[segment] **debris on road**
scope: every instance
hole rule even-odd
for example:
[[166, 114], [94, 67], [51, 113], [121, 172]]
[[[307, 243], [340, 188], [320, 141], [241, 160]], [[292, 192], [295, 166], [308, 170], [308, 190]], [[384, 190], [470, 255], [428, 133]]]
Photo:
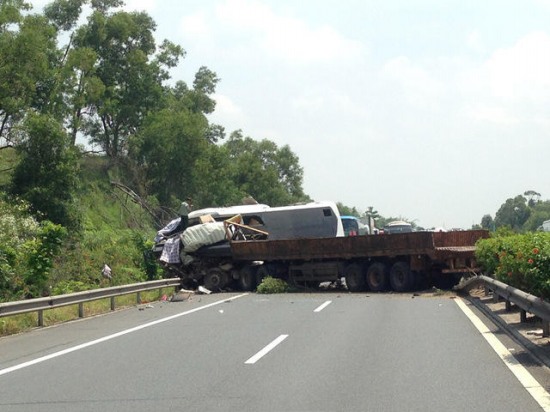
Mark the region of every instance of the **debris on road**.
[[171, 297], [170, 301], [173, 302], [179, 302], [187, 300], [189, 300], [195, 293], [194, 291], [183, 289], [182, 289], [176, 293]]
[[211, 294], [212, 292], [208, 289], [201, 285], [199, 286], [198, 287], [198, 292], [204, 294]]

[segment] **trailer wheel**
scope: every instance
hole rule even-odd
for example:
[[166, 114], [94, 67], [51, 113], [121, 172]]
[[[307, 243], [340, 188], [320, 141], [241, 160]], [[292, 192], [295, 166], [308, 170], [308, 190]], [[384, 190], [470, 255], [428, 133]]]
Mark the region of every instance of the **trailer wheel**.
[[345, 279], [347, 288], [351, 292], [360, 292], [366, 290], [366, 280], [363, 268], [360, 264], [352, 263], [347, 266], [344, 271]]
[[379, 262], [375, 262], [369, 266], [366, 277], [366, 281], [368, 286], [371, 291], [378, 292], [383, 291], [388, 289], [389, 279], [388, 269], [386, 264]]
[[238, 283], [240, 287], [243, 291], [252, 291], [256, 288], [257, 284], [256, 274], [257, 270], [257, 266], [245, 266], [240, 269]]
[[263, 279], [269, 276], [272, 276], [272, 271], [270, 271], [267, 265], [263, 264], [264, 265], [259, 266], [256, 272], [256, 277], [255, 275], [256, 281], [256, 285], [260, 285], [262, 283]]
[[414, 281], [413, 274], [411, 271], [408, 263], [400, 261], [393, 264], [390, 271], [390, 283], [394, 291], [399, 292], [403, 292], [408, 291], [412, 288]]
[[229, 279], [227, 273], [222, 270], [218, 268], [209, 269], [204, 277], [204, 287], [210, 290], [215, 291], [220, 291], [227, 284]]

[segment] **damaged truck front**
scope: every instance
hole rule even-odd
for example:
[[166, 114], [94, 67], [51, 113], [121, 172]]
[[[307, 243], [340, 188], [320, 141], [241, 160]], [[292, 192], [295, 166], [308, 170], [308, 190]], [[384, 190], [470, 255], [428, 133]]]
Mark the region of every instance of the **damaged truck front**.
[[[231, 286], [246, 290], [254, 290], [258, 283], [262, 274], [257, 268], [263, 262], [257, 261], [241, 262], [233, 258], [230, 240], [291, 239], [309, 238], [342, 237], [344, 232], [337, 206], [332, 202], [315, 202], [305, 204], [271, 208], [265, 205], [246, 205], [223, 208], [213, 208], [198, 210], [189, 214], [189, 226], [184, 232], [177, 232], [178, 218], [171, 222], [163, 229], [158, 232], [153, 250], [162, 265], [169, 275], [181, 277], [184, 284], [189, 287], [200, 285], [215, 291]], [[224, 226], [224, 221], [231, 224]]]

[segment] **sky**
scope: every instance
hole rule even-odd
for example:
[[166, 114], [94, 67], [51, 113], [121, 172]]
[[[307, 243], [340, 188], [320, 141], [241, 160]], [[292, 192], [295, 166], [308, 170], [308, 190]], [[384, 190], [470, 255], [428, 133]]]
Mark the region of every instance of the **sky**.
[[550, 200], [550, 0], [447, 0], [292, 0], [126, 0], [126, 9], [148, 12], [157, 24], [157, 40], [168, 39], [184, 47], [186, 55], [171, 77], [191, 83], [201, 65], [215, 71], [220, 79], [214, 98], [218, 104], [209, 121], [224, 126], [228, 133], [238, 129], [255, 140], [268, 139], [280, 146], [288, 145], [298, 157], [304, 170], [303, 190], [316, 201], [333, 200], [364, 212], [370, 205], [383, 216], [405, 218], [423, 227], [468, 228], [480, 222], [485, 213], [493, 216], [506, 199], [534, 190]]

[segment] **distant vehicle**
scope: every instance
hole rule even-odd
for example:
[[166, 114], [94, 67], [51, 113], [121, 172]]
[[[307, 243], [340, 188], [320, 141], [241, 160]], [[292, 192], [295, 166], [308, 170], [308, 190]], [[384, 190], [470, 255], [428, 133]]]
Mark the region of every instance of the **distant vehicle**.
[[383, 230], [384, 234], [403, 233], [409, 233], [414, 231], [412, 225], [409, 223], [405, 221], [393, 221], [389, 223], [383, 228]]
[[341, 219], [345, 236], [355, 236], [359, 235], [360, 227], [360, 223], [358, 219], [354, 216], [350, 216], [344, 215], [345, 216], [341, 216]]
[[366, 235], [371, 234], [370, 231], [369, 227], [368, 225], [363, 223], [360, 220], [359, 223], [359, 235]]

